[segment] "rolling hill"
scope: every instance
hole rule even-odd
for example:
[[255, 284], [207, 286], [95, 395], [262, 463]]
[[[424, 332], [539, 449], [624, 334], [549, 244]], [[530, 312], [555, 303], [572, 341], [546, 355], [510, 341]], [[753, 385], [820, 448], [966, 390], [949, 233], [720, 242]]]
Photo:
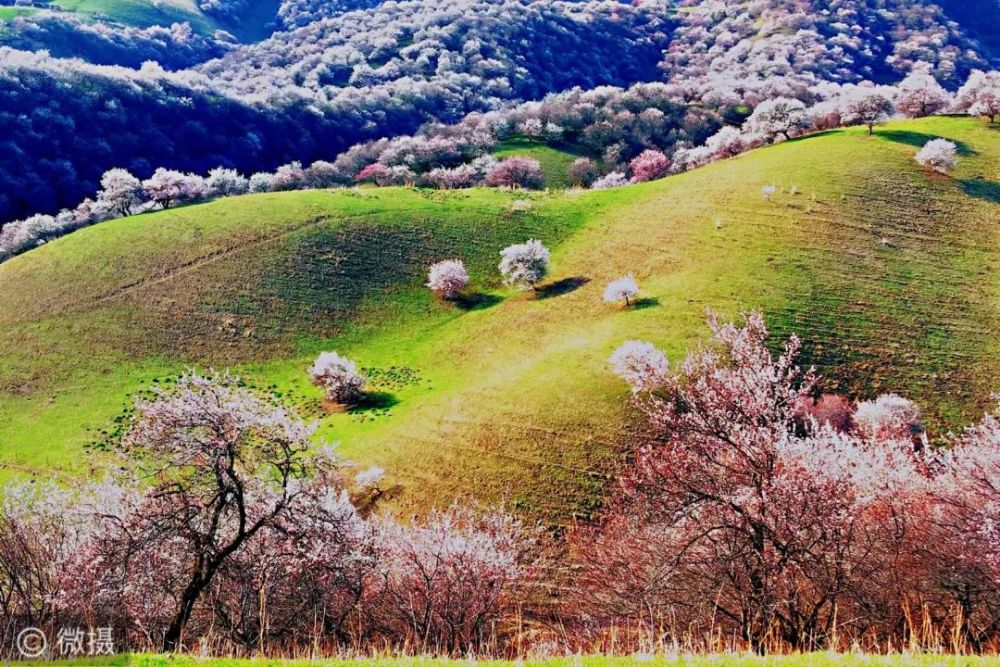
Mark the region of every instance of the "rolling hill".
[[203, 11], [196, 0], [60, 0], [57, 4], [65, 11], [87, 18], [143, 28], [156, 25], [165, 26], [180, 22], [188, 22], [195, 29], [207, 34], [220, 29], [230, 32], [242, 41], [250, 42], [266, 38], [274, 29], [280, 0], [258, 0], [248, 3], [248, 9], [237, 19], [215, 17]]
[[[608, 370], [606, 358], [624, 339], [652, 339], [675, 360], [707, 337], [703, 317], [708, 307], [730, 317], [742, 309], [763, 308], [777, 336], [794, 331], [804, 337], [807, 359], [831, 378], [828, 387], [862, 397], [890, 389], [910, 395], [928, 407], [931, 425], [954, 427], [984, 410], [1000, 369], [1000, 131], [968, 118], [934, 118], [888, 124], [868, 138], [863, 129], [832, 131], [784, 143], [649, 184], [599, 192], [426, 191], [394, 188], [278, 193], [236, 198], [113, 221], [82, 230], [0, 265], [0, 477], [98, 474], [109, 456], [93, 445], [115, 430], [133, 393], [172, 377], [189, 365], [225, 367], [277, 392], [322, 423], [321, 434], [361, 465], [383, 465], [401, 507], [425, 507], [467, 493], [558, 521], [591, 510], [613, 464], [639, 425], [627, 407], [627, 390]], [[368, 404], [350, 412], [330, 411], [304, 372], [316, 353], [332, 348], [349, 355], [367, 369], [373, 394]], [[553, 275], [537, 295], [504, 290], [495, 269], [501, 247], [531, 237], [543, 239], [553, 250]], [[476, 294], [456, 306], [438, 303], [423, 285], [427, 264], [453, 255], [467, 260]], [[960, 143], [962, 159], [952, 177], [927, 173], [912, 160], [919, 146], [938, 135]], [[628, 312], [600, 301], [606, 282], [634, 271], [644, 299]], [[760, 192], [769, 183], [779, 188], [771, 201]]]

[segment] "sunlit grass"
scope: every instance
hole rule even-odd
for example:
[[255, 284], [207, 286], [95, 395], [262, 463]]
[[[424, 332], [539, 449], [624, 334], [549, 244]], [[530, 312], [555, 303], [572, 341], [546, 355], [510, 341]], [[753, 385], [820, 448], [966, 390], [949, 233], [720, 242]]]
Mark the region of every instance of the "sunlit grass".
[[507, 139], [493, 153], [496, 158], [503, 159], [516, 156], [537, 160], [540, 164], [545, 177], [545, 186], [551, 188], [565, 188], [570, 186], [568, 171], [571, 164], [584, 153], [569, 145], [551, 146], [544, 142], [524, 137]]
[[[973, 120], [937, 118], [891, 124], [869, 139], [861, 129], [833, 132], [772, 147], [654, 183], [593, 193], [537, 193], [478, 190], [446, 193], [401, 189], [291, 193], [249, 196], [100, 224], [0, 265], [0, 477], [97, 474], [106, 458], [84, 447], [112, 428], [132, 393], [194, 365], [228, 367], [273, 390], [322, 423], [321, 433], [360, 465], [383, 465], [398, 506], [420, 508], [467, 494], [560, 521], [592, 510], [623, 446], [637, 432], [624, 387], [608, 370], [606, 358], [622, 341], [635, 337], [659, 343], [675, 361], [708, 336], [702, 318], [709, 307], [729, 317], [746, 308], [764, 308], [776, 333], [803, 335], [807, 358], [832, 378], [828, 387], [863, 396], [890, 389], [909, 394], [928, 407], [931, 427], [955, 426], [978, 415], [997, 386], [1000, 283], [998, 276], [1000, 133]], [[357, 411], [326, 413], [304, 370], [324, 348], [346, 353], [372, 372], [375, 401]], [[542, 238], [554, 251], [547, 298], [503, 289], [496, 272], [499, 248], [530, 237]], [[451, 256], [465, 259], [473, 275], [472, 298], [461, 306], [438, 302], [423, 285], [428, 263]], [[953, 177], [932, 176], [913, 163], [917, 145], [934, 135], [960, 141], [968, 149]], [[642, 287], [640, 308], [623, 310], [600, 300], [606, 282], [632, 271]], [[769, 202], [760, 193], [770, 183], [779, 190]]]

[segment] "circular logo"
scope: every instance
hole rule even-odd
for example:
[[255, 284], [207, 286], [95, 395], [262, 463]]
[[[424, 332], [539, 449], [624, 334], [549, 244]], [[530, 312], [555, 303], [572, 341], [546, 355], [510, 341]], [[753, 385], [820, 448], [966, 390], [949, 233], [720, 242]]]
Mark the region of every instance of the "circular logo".
[[21, 631], [16, 638], [16, 647], [21, 657], [31, 659], [41, 657], [45, 652], [47, 648], [47, 638], [44, 632], [37, 628], [29, 627]]

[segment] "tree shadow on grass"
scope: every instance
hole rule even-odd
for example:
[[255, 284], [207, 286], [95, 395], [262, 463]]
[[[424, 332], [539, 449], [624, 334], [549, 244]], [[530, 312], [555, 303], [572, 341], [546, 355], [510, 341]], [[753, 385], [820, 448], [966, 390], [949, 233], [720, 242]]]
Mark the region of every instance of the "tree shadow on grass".
[[[877, 129], [874, 136], [882, 139], [912, 146], [919, 149], [924, 147], [929, 141], [943, 137], [924, 133], [905, 130], [879, 130]], [[973, 156], [979, 154], [964, 142], [948, 139], [957, 146], [959, 155], [964, 156]]]
[[840, 130], [822, 130], [816, 132], [808, 133], [796, 136], [783, 142], [784, 143], [795, 143], [807, 140], [821, 137], [833, 134]]
[[557, 281], [544, 286], [538, 289], [537, 293], [538, 299], [546, 299], [561, 296], [570, 293], [591, 282], [590, 278], [582, 276], [576, 276]]
[[355, 404], [348, 408], [347, 412], [353, 414], [363, 413], [373, 411], [382, 411], [387, 410], [399, 404], [399, 400], [394, 394], [387, 392], [366, 392], [360, 400]]
[[502, 302], [503, 298], [497, 295], [482, 293], [476, 293], [472, 294], [461, 294], [454, 298], [453, 302], [457, 308], [467, 311], [482, 310], [492, 307]]
[[632, 310], [641, 310], [658, 307], [661, 305], [659, 298], [642, 298], [635, 300], [632, 304]]
[[989, 181], [983, 178], [963, 180], [959, 181], [965, 193], [971, 196], [998, 204], [1000, 204], [1000, 183]]

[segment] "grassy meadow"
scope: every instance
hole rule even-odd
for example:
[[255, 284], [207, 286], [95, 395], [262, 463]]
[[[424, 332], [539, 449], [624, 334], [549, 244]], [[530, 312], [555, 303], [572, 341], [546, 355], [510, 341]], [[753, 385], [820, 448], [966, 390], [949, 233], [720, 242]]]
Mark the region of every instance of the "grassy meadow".
[[[58, 0], [57, 4], [65, 11], [75, 13], [85, 18], [110, 21], [138, 27], [146, 27], [156, 25], [169, 25], [174, 22], [188, 22], [196, 30], [207, 33], [220, 29], [226, 30], [243, 41], [255, 41], [267, 37], [271, 32], [266, 26], [271, 23], [276, 15], [280, 0], [254, 0], [239, 21], [220, 21], [202, 12], [196, 0]], [[0, 13], [0, 19], [7, 17]]]
[[568, 175], [568, 168], [577, 158], [587, 156], [585, 153], [568, 144], [562, 144], [555, 146], [550, 146], [546, 142], [525, 137], [520, 137], [505, 140], [492, 154], [499, 159], [505, 159], [511, 157], [523, 157], [537, 160], [540, 164], [545, 177], [545, 188], [566, 188], [571, 185]]
[[[624, 386], [607, 368], [608, 354], [628, 338], [654, 341], [676, 361], [707, 338], [706, 308], [730, 317], [744, 309], [763, 308], [777, 337], [795, 331], [804, 338], [806, 359], [829, 377], [828, 388], [866, 397], [890, 389], [910, 396], [925, 405], [932, 430], [956, 427], [981, 415], [997, 385], [1000, 308], [1000, 130], [971, 119], [931, 118], [888, 124], [868, 138], [862, 128], [833, 131], [780, 144], [657, 182], [600, 192], [427, 191], [399, 188], [274, 193], [235, 198], [108, 222], [75, 233], [0, 265], [0, 480], [54, 475], [66, 481], [98, 474], [109, 458], [101, 446], [122, 419], [133, 393], [169, 380], [188, 366], [226, 368], [278, 393], [322, 425], [321, 434], [360, 466], [382, 465], [398, 507], [417, 510], [467, 494], [559, 522], [592, 511], [619, 454], [638, 429]], [[321, 350], [336, 350], [357, 360], [370, 378], [368, 403], [344, 413], [325, 404], [305, 371]], [[536, 294], [503, 289], [496, 268], [501, 247], [532, 237], [540, 238], [553, 250], [553, 273]], [[473, 279], [469, 296], [455, 304], [441, 303], [423, 286], [427, 264], [450, 256], [465, 259]], [[912, 156], [929, 138], [941, 136], [960, 143], [963, 157], [952, 176], [934, 175], [916, 165]], [[641, 301], [628, 311], [600, 300], [607, 281], [632, 271], [642, 287]], [[507, 146], [506, 151], [554, 151], [567, 165], [574, 156], [536, 146]], [[770, 201], [760, 191], [770, 183], [779, 189]]]

